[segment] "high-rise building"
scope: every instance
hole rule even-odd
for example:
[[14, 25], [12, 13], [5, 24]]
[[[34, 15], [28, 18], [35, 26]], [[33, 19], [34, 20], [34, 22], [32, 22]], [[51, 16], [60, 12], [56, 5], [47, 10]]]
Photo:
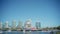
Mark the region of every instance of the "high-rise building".
[[16, 20], [13, 20], [12, 23], [12, 28], [15, 29], [16, 27]]
[[31, 19], [29, 19], [25, 22], [25, 26], [24, 24], [25, 28], [30, 29], [31, 27], [31, 21], [32, 23]]
[[22, 23], [23, 22], [19, 21], [17, 27], [18, 28], [22, 28]]
[[5, 26], [5, 28], [9, 28], [8, 23], [8, 21], [6, 21]]
[[36, 23], [36, 29], [40, 29], [41, 28], [41, 24], [38, 20]]
[[2, 22], [0, 22], [0, 29], [2, 29]]

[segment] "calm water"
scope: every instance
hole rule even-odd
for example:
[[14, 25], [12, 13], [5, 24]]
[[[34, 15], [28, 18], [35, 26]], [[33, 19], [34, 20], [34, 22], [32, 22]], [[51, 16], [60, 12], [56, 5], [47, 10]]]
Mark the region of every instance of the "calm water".
[[[25, 31], [27, 32], [19, 31], [13, 31], [9, 32], [5, 31], [2, 33], [0, 33], [1, 34], [53, 34], [51, 32], [47, 32], [37, 31]], [[56, 32], [53, 33], [56, 34]]]

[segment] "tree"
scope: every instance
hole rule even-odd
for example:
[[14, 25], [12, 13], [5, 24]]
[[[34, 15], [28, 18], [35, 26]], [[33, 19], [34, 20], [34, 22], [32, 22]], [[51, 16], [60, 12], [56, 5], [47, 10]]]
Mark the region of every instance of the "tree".
[[60, 30], [60, 26], [58, 26], [57, 29]]

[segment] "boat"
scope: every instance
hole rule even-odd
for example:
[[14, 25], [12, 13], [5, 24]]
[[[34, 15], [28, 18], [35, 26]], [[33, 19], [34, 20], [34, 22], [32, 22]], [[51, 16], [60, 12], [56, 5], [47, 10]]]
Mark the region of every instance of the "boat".
[[25, 33], [25, 30], [22, 31]]
[[0, 33], [3, 33], [1, 30]]
[[8, 30], [8, 32], [11, 32], [11, 30]]

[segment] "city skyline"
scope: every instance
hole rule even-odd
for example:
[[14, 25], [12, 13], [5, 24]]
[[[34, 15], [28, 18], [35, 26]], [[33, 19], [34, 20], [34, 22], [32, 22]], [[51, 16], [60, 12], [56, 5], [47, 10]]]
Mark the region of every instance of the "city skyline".
[[[23, 23], [24, 24], [27, 19], [31, 19], [32, 21], [32, 26], [35, 26], [36, 21], [38, 21], [38, 18], [41, 23], [41, 27], [52, 27], [59, 26], [60, 24], [60, 13], [59, 9], [60, 5], [59, 7], [60, 3], [59, 5], [60, 2], [57, 0], [47, 0], [45, 1], [41, 0], [35, 1], [37, 0], [16, 0], [18, 1], [14, 0], [7, 0], [9, 1], [5, 0], [1, 0], [1, 4], [0, 8], [1, 6], [0, 13], [0, 21], [2, 21], [2, 23], [5, 23], [5, 21], [8, 21], [11, 26], [12, 20], [16, 20], [16, 23], [18, 23], [18, 22], [20, 19]], [[16, 25], [17, 25], [17, 24], [16, 24]]]
[[[4, 28], [4, 29], [9, 28], [9, 29], [16, 29], [17, 28], [17, 30], [24, 29], [28, 30], [28, 29], [32, 29], [35, 28], [35, 29], [40, 29], [41, 28], [41, 25], [40, 22], [37, 22], [35, 23], [35, 27], [34, 27], [31, 25], [32, 23], [31, 22], [33, 21], [31, 19], [29, 19], [24, 23], [24, 26], [22, 25], [22, 22], [20, 21], [18, 22], [18, 24], [16, 25], [16, 20], [13, 20], [11, 25], [9, 25], [9, 22], [7, 21], [5, 22], [5, 24], [2, 24], [2, 22], [0, 22], [0, 29]], [[37, 25], [36, 25], [37, 24]], [[37, 26], [37, 27], [36, 27]]]

